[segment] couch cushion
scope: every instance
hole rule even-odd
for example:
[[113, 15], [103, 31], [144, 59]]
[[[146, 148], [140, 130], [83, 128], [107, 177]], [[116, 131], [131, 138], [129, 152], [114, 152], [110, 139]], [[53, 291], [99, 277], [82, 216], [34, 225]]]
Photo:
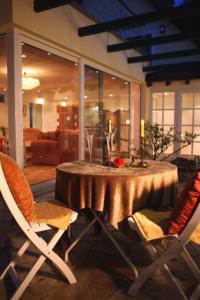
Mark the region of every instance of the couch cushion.
[[33, 196], [28, 183], [23, 173], [13, 159], [7, 155], [0, 153], [0, 160], [4, 174], [5, 177], [10, 190], [20, 210], [28, 222], [32, 221], [33, 215], [33, 211], [34, 207], [33, 202]]
[[58, 140], [58, 139], [60, 136], [61, 132], [58, 130], [54, 130], [56, 131], [41, 132], [40, 133], [40, 139], [51, 140]]
[[197, 204], [198, 204], [200, 197], [200, 173], [196, 173], [195, 175], [186, 186], [183, 191], [180, 195], [173, 210], [172, 211], [169, 221], [169, 225], [167, 230], [168, 234], [179, 234], [184, 228], [187, 223], [194, 212]]

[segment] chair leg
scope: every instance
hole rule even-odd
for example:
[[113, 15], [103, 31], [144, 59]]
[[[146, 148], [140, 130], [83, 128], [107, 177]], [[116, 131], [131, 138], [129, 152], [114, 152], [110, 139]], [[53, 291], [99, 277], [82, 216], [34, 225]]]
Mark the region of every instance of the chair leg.
[[[16, 289], [17, 288], [20, 286], [21, 282], [20, 278], [19, 278], [17, 273], [15, 269], [16, 261], [15, 263], [15, 258], [8, 264], [8, 265], [3, 272], [0, 277], [0, 280], [2, 280], [6, 275], [8, 273]], [[22, 256], [28, 248], [30, 244], [30, 241], [28, 240], [26, 240], [18, 251], [15, 256], [16, 257], [22, 257]]]
[[[76, 283], [76, 280], [71, 270], [70, 269], [62, 259], [52, 250], [64, 232], [63, 230], [59, 229], [47, 245], [45, 241], [42, 242], [41, 247], [36, 247], [43, 253], [39, 257], [36, 262], [23, 281], [18, 287], [11, 299], [14, 300], [18, 300], [21, 296], [31, 281], [46, 259], [47, 257], [66, 278], [69, 282], [71, 284]], [[18, 252], [22, 253], [22, 247], [24, 251], [25, 247], [25, 243], [20, 249]]]
[[169, 268], [165, 263], [161, 269], [161, 271], [165, 277], [172, 289], [175, 294], [176, 292], [177, 299], [184, 300], [188, 300], [188, 299], [180, 285], [177, 280], [172, 273]]
[[183, 250], [181, 251], [181, 255], [189, 268], [197, 280], [199, 284], [200, 282], [200, 271], [198, 267], [191, 256], [189, 252], [186, 248], [187, 247], [183, 247]]

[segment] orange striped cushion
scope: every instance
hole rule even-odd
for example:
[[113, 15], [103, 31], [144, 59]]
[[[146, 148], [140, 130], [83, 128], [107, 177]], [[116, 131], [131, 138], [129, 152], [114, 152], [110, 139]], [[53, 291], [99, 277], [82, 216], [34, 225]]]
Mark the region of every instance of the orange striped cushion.
[[20, 169], [16, 163], [11, 157], [0, 152], [0, 160], [4, 174], [5, 177], [10, 190], [19, 208], [24, 216], [28, 222], [32, 221], [33, 217], [33, 211], [34, 207], [33, 202], [33, 196], [29, 185], [23, 173]]

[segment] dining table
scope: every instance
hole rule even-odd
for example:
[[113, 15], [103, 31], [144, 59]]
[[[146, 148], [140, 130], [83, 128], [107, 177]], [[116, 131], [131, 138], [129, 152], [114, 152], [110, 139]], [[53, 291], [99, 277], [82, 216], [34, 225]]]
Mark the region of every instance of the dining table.
[[[55, 198], [65, 203], [69, 207], [79, 212], [85, 209], [89, 209], [93, 216], [89, 223], [68, 248], [65, 254], [65, 261], [68, 261], [68, 257], [69, 253], [80, 240], [90, 229], [95, 223], [99, 224], [132, 270], [135, 279], [138, 278], [138, 270], [113, 236], [105, 223], [112, 225], [115, 229], [119, 229], [121, 223], [122, 223], [136, 211], [145, 207], [150, 207], [156, 209], [161, 210], [173, 205], [175, 201], [177, 184], [178, 180], [177, 169], [175, 165], [169, 163], [158, 161], [147, 161], [147, 167], [143, 168], [139, 167], [137, 160], [133, 166], [128, 161], [123, 167], [115, 168], [100, 164], [96, 164], [83, 161], [75, 161], [71, 162], [66, 162], [61, 164], [56, 167], [56, 179]], [[103, 211], [106, 215], [106, 223], [104, 221], [99, 214]]]
[[173, 206], [176, 198], [176, 193], [178, 180], [177, 167], [168, 162], [148, 160], [146, 168], [137, 167], [137, 160], [134, 167], [128, 164], [119, 168], [110, 168], [106, 166], [98, 164], [92, 164], [85, 161], [80, 161], [68, 162], [58, 165], [56, 169], [56, 184], [55, 193], [56, 199], [60, 200], [67, 204], [71, 209], [80, 210], [86, 208], [91, 208], [97, 212], [106, 212], [108, 223], [112, 224], [117, 229], [121, 222], [137, 211], [144, 208], [151, 208], [159, 210], [163, 210]]

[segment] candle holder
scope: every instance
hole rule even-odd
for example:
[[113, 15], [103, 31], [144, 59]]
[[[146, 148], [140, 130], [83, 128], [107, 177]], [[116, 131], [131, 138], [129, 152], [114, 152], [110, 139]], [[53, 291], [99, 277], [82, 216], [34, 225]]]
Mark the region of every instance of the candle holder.
[[116, 133], [116, 129], [113, 128], [108, 131], [104, 130], [104, 134], [106, 139], [106, 143], [108, 155], [109, 168], [111, 169], [111, 164], [112, 154], [112, 150], [114, 139]]
[[139, 167], [146, 168], [148, 165], [146, 161], [144, 161], [144, 137], [141, 137], [140, 142], [140, 149], [141, 155], [140, 153], [141, 158], [140, 162], [138, 162], [137, 166]]

